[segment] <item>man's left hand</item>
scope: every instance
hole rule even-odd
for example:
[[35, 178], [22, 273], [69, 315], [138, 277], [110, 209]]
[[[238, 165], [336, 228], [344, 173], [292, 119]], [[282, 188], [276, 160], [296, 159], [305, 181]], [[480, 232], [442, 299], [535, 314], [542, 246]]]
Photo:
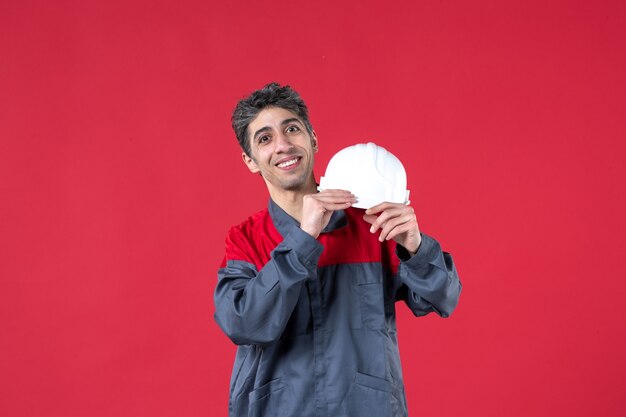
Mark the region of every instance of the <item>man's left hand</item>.
[[399, 203], [383, 202], [366, 210], [365, 214], [363, 217], [365, 221], [371, 224], [370, 232], [374, 233], [380, 229], [380, 234], [379, 239], [381, 242], [392, 239], [403, 247], [413, 255], [416, 253], [421, 243], [421, 237], [416, 217], [413, 209], [411, 206]]

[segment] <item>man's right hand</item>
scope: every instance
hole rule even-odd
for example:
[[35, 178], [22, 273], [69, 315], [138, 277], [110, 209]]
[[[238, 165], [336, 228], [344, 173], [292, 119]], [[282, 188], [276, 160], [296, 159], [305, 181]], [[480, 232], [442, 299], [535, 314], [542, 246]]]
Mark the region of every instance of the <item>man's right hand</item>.
[[349, 207], [356, 202], [356, 197], [348, 191], [342, 190], [325, 190], [315, 194], [311, 194], [303, 196], [303, 203], [301, 229], [315, 238], [317, 238], [323, 229], [327, 226], [333, 211], [345, 209]]

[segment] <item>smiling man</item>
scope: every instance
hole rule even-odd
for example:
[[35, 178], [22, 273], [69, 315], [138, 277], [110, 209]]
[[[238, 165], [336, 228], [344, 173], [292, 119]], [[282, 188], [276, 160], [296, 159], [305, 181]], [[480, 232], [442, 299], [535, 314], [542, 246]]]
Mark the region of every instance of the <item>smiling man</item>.
[[318, 138], [309, 121], [307, 106], [291, 87], [271, 83], [239, 102], [232, 116], [233, 128], [243, 151], [242, 157], [249, 170], [262, 176], [270, 195], [269, 207], [229, 230], [226, 240], [226, 255], [219, 271], [215, 295], [216, 321], [229, 338], [238, 346], [230, 385], [229, 416], [366, 417], [407, 416], [407, 410], [395, 325], [395, 303], [402, 300], [417, 317], [433, 312], [448, 317], [457, 305], [461, 287], [451, 256], [442, 251], [436, 240], [420, 232], [412, 206], [384, 202], [367, 210], [354, 208], [355, 196], [345, 190], [318, 191], [313, 172], [314, 156], [318, 149]]

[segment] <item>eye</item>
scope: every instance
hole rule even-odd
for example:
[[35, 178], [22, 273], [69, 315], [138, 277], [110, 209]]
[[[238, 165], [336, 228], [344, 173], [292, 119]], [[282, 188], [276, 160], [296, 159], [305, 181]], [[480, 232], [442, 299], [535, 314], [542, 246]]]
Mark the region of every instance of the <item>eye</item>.
[[258, 137], [257, 141], [259, 144], [263, 144], [269, 141], [271, 136], [265, 135]]
[[287, 127], [286, 131], [289, 133], [294, 133], [300, 131], [300, 128], [296, 125], [291, 125]]

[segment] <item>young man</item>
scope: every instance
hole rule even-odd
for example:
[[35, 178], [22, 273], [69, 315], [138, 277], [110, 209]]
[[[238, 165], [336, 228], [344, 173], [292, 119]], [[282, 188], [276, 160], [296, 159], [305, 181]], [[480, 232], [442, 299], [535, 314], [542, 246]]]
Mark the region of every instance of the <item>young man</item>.
[[314, 154], [318, 149], [318, 139], [309, 121], [307, 108], [297, 93], [289, 87], [271, 83], [239, 102], [233, 114], [233, 128], [243, 150], [242, 157], [250, 172], [261, 174], [270, 194], [269, 207], [229, 230], [226, 240], [226, 256], [219, 271], [215, 297], [217, 324], [238, 347], [230, 387], [229, 416], [366, 417], [406, 416], [407, 412], [395, 325], [395, 301], [404, 301], [417, 317], [434, 312], [446, 318], [456, 307], [461, 287], [451, 256], [443, 252], [436, 241], [420, 232], [413, 209], [404, 204], [382, 203], [365, 211], [350, 207], [357, 200], [348, 190], [317, 191], [313, 172]]

